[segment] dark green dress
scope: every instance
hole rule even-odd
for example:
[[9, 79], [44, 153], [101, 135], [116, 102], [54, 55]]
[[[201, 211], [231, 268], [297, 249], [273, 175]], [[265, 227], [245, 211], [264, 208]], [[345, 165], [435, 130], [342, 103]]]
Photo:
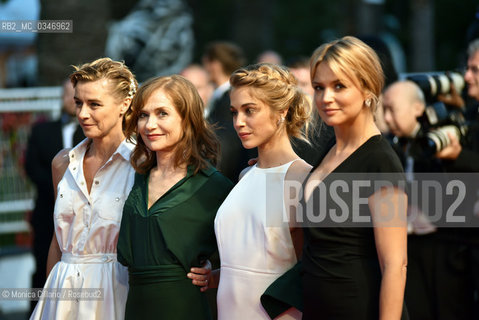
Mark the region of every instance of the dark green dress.
[[231, 182], [214, 168], [210, 167], [193, 175], [193, 170], [189, 167], [186, 176], [169, 190], [148, 209], [148, 175], [136, 175], [134, 185], [124, 206], [120, 232], [117, 249], [119, 262], [128, 267], [129, 275], [129, 289], [125, 319], [211, 319], [205, 295], [186, 276], [192, 266], [198, 266], [217, 249], [214, 228], [214, 220], [217, 210], [233, 186]]

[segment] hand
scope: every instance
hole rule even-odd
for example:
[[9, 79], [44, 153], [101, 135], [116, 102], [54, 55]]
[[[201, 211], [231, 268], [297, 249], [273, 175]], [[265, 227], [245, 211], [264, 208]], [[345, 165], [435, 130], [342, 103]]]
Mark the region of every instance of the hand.
[[462, 150], [462, 147], [459, 142], [457, 137], [453, 134], [449, 132], [448, 131], [448, 136], [450, 140], [450, 144], [436, 154], [436, 157], [440, 159], [450, 160], [454, 160], [458, 157]]
[[410, 230], [407, 230], [415, 234], [421, 235], [431, 233], [437, 230], [436, 226], [431, 223], [429, 219], [422, 211], [422, 210], [415, 205], [408, 205], [408, 221]]
[[442, 102], [448, 105], [456, 107], [460, 109], [464, 109], [465, 104], [463, 99], [460, 94], [456, 90], [455, 86], [451, 84], [450, 89], [450, 93], [448, 94], [442, 94], [438, 95], [437, 99]]
[[190, 269], [191, 272], [187, 274], [188, 278], [192, 279], [192, 283], [197, 286], [201, 287], [199, 291], [204, 292], [208, 289], [208, 284], [211, 277], [211, 273], [212, 267], [210, 260], [206, 260], [205, 264], [200, 268], [198, 268], [194, 267]]

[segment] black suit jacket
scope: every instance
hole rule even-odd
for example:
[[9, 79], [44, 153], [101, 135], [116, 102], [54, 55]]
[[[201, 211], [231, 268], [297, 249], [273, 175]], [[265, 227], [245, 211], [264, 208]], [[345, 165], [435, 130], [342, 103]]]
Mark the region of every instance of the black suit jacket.
[[238, 181], [238, 178], [241, 171], [248, 166], [248, 160], [257, 156], [256, 149], [245, 149], [242, 145], [241, 141], [236, 132], [233, 126], [233, 122], [230, 107], [229, 89], [220, 98], [213, 102], [211, 111], [208, 118], [209, 122], [215, 126], [215, 131], [219, 138], [221, 146], [221, 155], [218, 169], [228, 178], [235, 183]]

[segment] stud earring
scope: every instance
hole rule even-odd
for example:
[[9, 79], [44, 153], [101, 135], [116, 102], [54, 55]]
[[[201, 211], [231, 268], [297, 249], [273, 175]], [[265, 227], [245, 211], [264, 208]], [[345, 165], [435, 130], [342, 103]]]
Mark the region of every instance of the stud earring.
[[285, 120], [284, 116], [281, 116], [277, 123], [278, 126], [282, 124]]
[[369, 107], [371, 106], [371, 99], [367, 99], [365, 102], [366, 106]]

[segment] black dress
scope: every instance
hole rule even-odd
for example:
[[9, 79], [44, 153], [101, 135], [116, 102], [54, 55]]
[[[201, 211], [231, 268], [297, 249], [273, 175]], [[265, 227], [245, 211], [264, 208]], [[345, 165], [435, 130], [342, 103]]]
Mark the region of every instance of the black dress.
[[[303, 269], [302, 280], [304, 305], [303, 319], [364, 319], [370, 320], [379, 318], [379, 298], [381, 279], [381, 273], [375, 245], [373, 228], [371, 223], [357, 223], [353, 217], [353, 210], [359, 210], [355, 217], [367, 218], [371, 215], [367, 204], [353, 206], [352, 192], [339, 193], [343, 201], [334, 200], [329, 192], [335, 180], [342, 179], [348, 177], [349, 191], [353, 190], [351, 184], [353, 180], [359, 180], [370, 179], [371, 187], [360, 188], [361, 198], [365, 199], [374, 192], [374, 174], [379, 173], [396, 173], [392, 175], [385, 175], [395, 186], [402, 177], [403, 170], [400, 161], [385, 138], [378, 135], [370, 138], [347, 158], [330, 174], [323, 181], [328, 193], [325, 198], [319, 198], [314, 195], [321, 191], [319, 187], [315, 188], [307, 203], [302, 202], [303, 207], [313, 208], [318, 216], [320, 210], [324, 210], [323, 206], [311, 205], [311, 200], [316, 202], [320, 199], [327, 204], [327, 215], [331, 216], [331, 209], [337, 210], [344, 209], [346, 204], [349, 211], [348, 218], [340, 223], [326, 218], [321, 223], [306, 225], [304, 229], [305, 243], [303, 254]], [[404, 310], [403, 319], [407, 317]]]

